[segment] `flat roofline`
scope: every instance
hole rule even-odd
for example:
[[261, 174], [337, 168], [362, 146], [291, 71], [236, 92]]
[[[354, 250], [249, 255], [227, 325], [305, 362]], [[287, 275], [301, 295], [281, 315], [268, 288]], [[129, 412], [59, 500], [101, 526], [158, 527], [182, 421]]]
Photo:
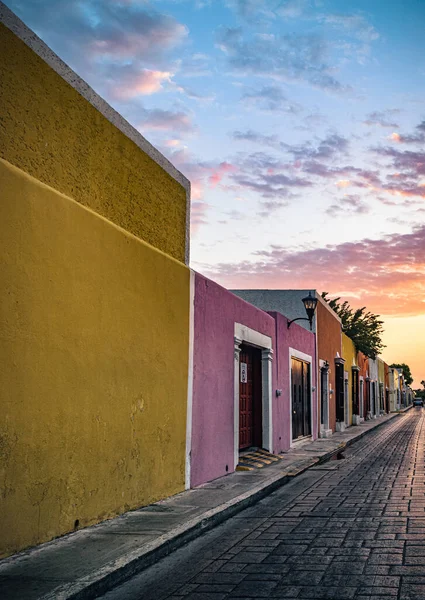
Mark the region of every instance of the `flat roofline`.
[[234, 288], [232, 292], [244, 291], [253, 292], [273, 292], [277, 293], [281, 292], [289, 292], [306, 293], [313, 292], [320, 303], [330, 311], [333, 316], [341, 323], [341, 319], [338, 315], [320, 295], [317, 290], [311, 288], [309, 289], [269, 289], [253, 288], [248, 289]]

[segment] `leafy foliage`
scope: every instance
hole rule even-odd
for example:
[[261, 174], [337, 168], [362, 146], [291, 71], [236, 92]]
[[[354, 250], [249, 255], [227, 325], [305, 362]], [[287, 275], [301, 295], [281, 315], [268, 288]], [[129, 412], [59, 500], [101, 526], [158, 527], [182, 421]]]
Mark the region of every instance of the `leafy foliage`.
[[423, 398], [421, 399], [425, 400], [425, 380], [423, 380], [420, 382], [422, 386], [422, 389], [418, 389], [414, 390], [416, 395], [416, 397]]
[[383, 322], [379, 318], [379, 316], [367, 311], [365, 307], [357, 309], [353, 309], [346, 300], [342, 304], [339, 297], [332, 299], [327, 297], [328, 292], [323, 292], [322, 297], [337, 314], [341, 319], [342, 325], [342, 329], [347, 336], [351, 338], [354, 343], [357, 350], [362, 352], [367, 356], [374, 359], [380, 354], [385, 346], [382, 342]]
[[413, 381], [413, 378], [411, 374], [410, 368], [407, 364], [403, 363], [394, 363], [389, 366], [392, 368], [397, 368], [402, 369], [406, 384], [410, 386]]

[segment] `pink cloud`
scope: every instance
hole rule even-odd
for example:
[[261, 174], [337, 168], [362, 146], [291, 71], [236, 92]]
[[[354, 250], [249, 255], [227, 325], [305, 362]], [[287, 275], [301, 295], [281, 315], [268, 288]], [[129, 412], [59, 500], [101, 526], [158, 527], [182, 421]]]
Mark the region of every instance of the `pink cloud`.
[[235, 166], [227, 162], [222, 162], [215, 168], [209, 178], [209, 183], [211, 187], [214, 187], [221, 182], [224, 176], [228, 173], [234, 172], [237, 168]]
[[112, 88], [112, 94], [115, 98], [124, 100], [133, 98], [142, 95], [151, 95], [163, 89], [163, 82], [170, 82], [172, 75], [172, 73], [164, 71], [141, 69], [140, 72], [132, 77], [124, 77], [123, 80]]
[[352, 242], [293, 252], [281, 247], [273, 247], [267, 251], [255, 253], [253, 262], [245, 261], [241, 263], [219, 264], [216, 268], [212, 268], [206, 274], [230, 289], [246, 288], [291, 289], [315, 288], [321, 291], [325, 290], [333, 294], [340, 294], [342, 289], [344, 295], [354, 306], [365, 305], [370, 310], [379, 314], [390, 315], [406, 315], [425, 314], [425, 225], [407, 234], [393, 234], [379, 240], [364, 239], [357, 242]]

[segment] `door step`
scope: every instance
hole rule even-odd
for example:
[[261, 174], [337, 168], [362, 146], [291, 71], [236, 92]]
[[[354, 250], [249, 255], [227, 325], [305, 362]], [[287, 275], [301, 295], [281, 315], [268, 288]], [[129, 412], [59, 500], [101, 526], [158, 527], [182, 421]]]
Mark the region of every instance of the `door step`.
[[237, 471], [250, 471], [258, 468], [262, 468], [279, 461], [282, 457], [268, 452], [268, 451], [261, 449], [243, 454], [239, 456], [239, 462], [236, 468]]

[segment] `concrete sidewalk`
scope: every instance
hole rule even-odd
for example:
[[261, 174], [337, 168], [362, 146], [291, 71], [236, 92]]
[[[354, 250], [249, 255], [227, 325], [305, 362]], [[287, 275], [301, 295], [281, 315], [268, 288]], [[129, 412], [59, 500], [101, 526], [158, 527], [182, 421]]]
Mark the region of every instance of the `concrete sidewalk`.
[[282, 455], [282, 460], [267, 467], [250, 471], [239, 471], [144, 508], [127, 513], [119, 517], [68, 535], [14, 556], [0, 562], [0, 597], [9, 600], [33, 600], [92, 599], [144, 569], [179, 547], [249, 506], [312, 466], [327, 460], [369, 432], [397, 417], [398, 413], [383, 416], [335, 434], [329, 439], [322, 439], [301, 444]]

